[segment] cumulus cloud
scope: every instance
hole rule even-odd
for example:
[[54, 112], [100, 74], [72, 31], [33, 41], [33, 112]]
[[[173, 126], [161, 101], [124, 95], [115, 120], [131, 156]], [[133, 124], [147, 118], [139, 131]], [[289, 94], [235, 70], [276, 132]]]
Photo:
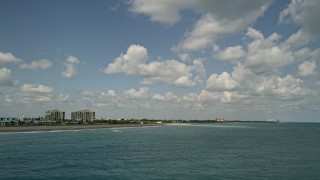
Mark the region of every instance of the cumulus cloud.
[[219, 75], [215, 74], [212, 74], [207, 81], [207, 85], [206, 88], [210, 90], [231, 90], [237, 87], [238, 83], [231, 77], [229, 73], [225, 72], [223, 72], [223, 73]]
[[320, 37], [320, 26], [318, 22], [320, 18], [320, 11], [319, 13], [320, 5], [320, 1], [316, 0], [292, 0], [288, 7], [282, 11], [280, 15], [279, 20], [281, 23], [293, 23], [297, 24], [301, 26], [301, 30], [300, 32], [309, 34], [314, 36], [318, 38]]
[[174, 94], [171, 92], [167, 92], [163, 95], [157, 94], [153, 95], [152, 99], [154, 100], [163, 101], [173, 101], [177, 100], [178, 96]]
[[174, 81], [173, 84], [179, 87], [192, 87], [196, 85], [196, 83], [187, 76], [181, 76], [181, 77]]
[[150, 17], [151, 21], [161, 23], [170, 26], [181, 20], [180, 11], [185, 9], [193, 11], [202, 15], [200, 19], [195, 24], [190, 32], [187, 32], [183, 40], [177, 45], [173, 47], [173, 51], [199, 51], [213, 43], [214, 40], [223, 35], [230, 34], [238, 32], [253, 23], [256, 19], [262, 15], [272, 2], [273, 1], [254, 1], [242, 0], [235, 2], [231, 0], [220, 1], [218, 0], [207, 0], [195, 1], [191, 0], [181, 1], [163, 1], [151, 2], [147, 0], [132, 0], [130, 3], [130, 11], [139, 14], [143, 14]]
[[245, 52], [242, 47], [243, 46], [234, 46], [232, 47], [228, 47], [223, 50], [217, 52], [216, 57], [217, 58], [221, 60], [229, 61], [231, 62], [235, 62], [241, 58], [245, 56]]
[[137, 90], [133, 88], [130, 89], [124, 92], [124, 95], [126, 99], [144, 99], [148, 98], [149, 94], [149, 88], [145, 87], [142, 87], [138, 90]]
[[31, 103], [41, 103], [50, 102], [52, 99], [54, 88], [39, 84], [23, 84], [20, 88], [20, 89], [22, 93], [18, 93], [16, 97], [15, 98], [15, 102], [18, 103], [30, 104]]
[[310, 34], [306, 33], [301, 30], [299, 30], [299, 31], [293, 34], [285, 41], [283, 45], [286, 47], [293, 48], [298, 48], [308, 44], [310, 41], [312, 37]]
[[81, 95], [86, 98], [92, 98], [94, 95], [94, 93], [90, 91], [86, 90], [82, 92]]
[[139, 65], [143, 64], [147, 61], [148, 57], [148, 54], [147, 49], [142, 46], [138, 45], [131, 45], [128, 49], [126, 53], [127, 54], [121, 54], [119, 57], [115, 58], [114, 62], [109, 64], [104, 70], [103, 72], [108, 74], [113, 73], [125, 73], [129, 75], [134, 74], [139, 74]]
[[43, 85], [37, 84], [23, 84], [20, 89], [21, 89], [21, 91], [25, 93], [38, 94], [49, 94], [53, 92], [54, 90], [54, 88]]
[[230, 103], [246, 99], [250, 96], [246, 95], [240, 94], [238, 92], [234, 91], [225, 91], [215, 92], [204, 90], [203, 90], [199, 93], [190, 93], [177, 98], [176, 102], [175, 103], [187, 105], [188, 106], [197, 108], [202, 109], [206, 107], [210, 104], [212, 107], [212, 103], [218, 104], [223, 103]]
[[5, 102], [8, 103], [12, 103], [13, 101], [13, 97], [9, 95], [6, 95], [5, 98]]
[[108, 90], [108, 92], [106, 93], [102, 92], [101, 94], [102, 96], [111, 97], [116, 97], [117, 96], [115, 91], [113, 90]]
[[295, 51], [294, 51], [293, 55], [294, 54], [295, 59], [297, 59], [297, 61], [317, 61], [317, 60], [320, 56], [320, 48], [313, 50], [312, 51], [309, 47], [306, 47], [299, 49]]
[[180, 61], [181, 60], [184, 62], [190, 62], [192, 59], [188, 53], [181, 53], [183, 54], [179, 54]]
[[[224, 13], [226, 12], [221, 12], [224, 6], [230, 6], [234, 7], [233, 2], [229, 2], [229, 5], [223, 3], [221, 10], [216, 10], [218, 11], [208, 13], [202, 16], [196, 23], [191, 31], [187, 32], [183, 40], [177, 45], [173, 47], [173, 50], [178, 52], [183, 51], [198, 51], [202, 50], [208, 46], [208, 45], [212, 45], [215, 40], [220, 37], [225, 35], [237, 33], [245, 28], [255, 21], [259, 16], [261, 16], [267, 7], [269, 2], [266, 1], [265, 4], [261, 3], [251, 9], [248, 9], [248, 13], [243, 16], [234, 17], [229, 15]], [[242, 8], [239, 6], [234, 8], [236, 9], [231, 8], [228, 12], [232, 12], [232, 10], [239, 12], [238, 8]], [[222, 1], [226, 3], [228, 1]]]
[[195, 84], [191, 78], [192, 76], [192, 69], [200, 73], [201, 66], [201, 62], [197, 61], [194, 62], [196, 67], [190, 66], [176, 60], [148, 61], [149, 60], [147, 49], [142, 46], [138, 45], [131, 45], [125, 54], [121, 54], [119, 57], [115, 58], [113, 63], [108, 64], [108, 66], [102, 71], [107, 74], [114, 73], [124, 73], [128, 75], [137, 75], [143, 77], [144, 79], [141, 83], [145, 85], [155, 83], [166, 83], [181, 87], [191, 87], [195, 85]]
[[316, 72], [317, 65], [316, 65], [315, 61], [307, 61], [303, 62], [302, 64], [300, 64], [298, 68], [299, 68], [299, 75], [303, 76], [307, 76], [314, 75]]
[[265, 38], [260, 32], [252, 28], [248, 28], [247, 36], [252, 38], [253, 40], [248, 44], [245, 65], [249, 68], [254, 72], [258, 74], [275, 73], [279, 71], [283, 67], [294, 62], [294, 58], [292, 52], [286, 48], [283, 47], [277, 44], [277, 42], [280, 38], [280, 35], [273, 33], [269, 37]]
[[254, 15], [264, 9], [270, 4], [270, 1], [256, 1], [254, 2], [246, 0], [243, 0], [235, 2], [231, 0], [222, 1], [216, 0], [207, 0], [195, 1], [191, 0], [179, 1], [163, 1], [151, 2], [147, 0], [134, 0], [130, 2], [130, 11], [139, 14], [144, 14], [150, 17], [151, 21], [158, 22], [162, 23], [166, 25], [172, 25], [181, 20], [180, 11], [184, 9], [189, 9], [199, 13], [210, 13], [214, 14], [219, 18], [223, 18], [236, 19], [245, 16]]
[[86, 90], [82, 92], [81, 95], [87, 97], [93, 97], [94, 95], [94, 93], [90, 91]]
[[8, 52], [0, 52], [0, 64], [11, 63], [17, 64], [21, 62], [21, 59], [20, 59], [16, 57], [12, 54]]
[[20, 64], [20, 68], [24, 69], [37, 70], [44, 69], [48, 69], [52, 67], [52, 62], [50, 60], [46, 59], [40, 59], [42, 60], [34, 61], [33, 61], [29, 64], [26, 63]]
[[205, 48], [209, 45], [212, 44], [215, 39], [222, 35], [234, 33], [243, 28], [238, 26], [239, 23], [233, 21], [225, 20], [227, 21], [219, 20], [212, 15], [211, 14], [207, 14], [198, 20], [194, 27], [192, 31], [187, 33], [182, 41], [177, 45], [173, 47], [173, 50], [178, 52], [183, 51], [197, 51], [201, 50]]
[[[106, 92], [100, 92], [100, 93], [93, 103], [94, 103], [95, 106], [102, 107], [109, 106], [115, 108], [121, 108], [125, 106], [124, 104], [124, 100], [120, 95], [119, 97], [115, 91], [116, 90], [109, 90]], [[126, 103], [127, 105], [127, 102]]]
[[77, 67], [80, 62], [77, 57], [72, 56], [68, 56], [70, 57], [67, 57], [65, 64], [65, 69], [62, 73], [62, 75], [66, 78], [71, 78], [77, 76], [78, 72], [77, 71]]
[[153, 2], [145, 0], [134, 0], [129, 2], [131, 3], [130, 11], [134, 13], [141, 13], [150, 16], [151, 21], [158, 22], [162, 23], [166, 25], [172, 25], [180, 20], [181, 18], [179, 14], [180, 9], [186, 7], [186, 4], [189, 4], [190, 2], [189, 0], [185, 1], [184, 4], [180, 2], [170, 1], [159, 1]]
[[72, 99], [70, 95], [69, 94], [59, 93], [57, 97], [57, 101], [60, 103], [62, 103], [67, 104], [72, 102]]
[[10, 86], [14, 85], [14, 81], [12, 79], [11, 74], [11, 70], [6, 68], [0, 68], [0, 85], [9, 86]]
[[194, 71], [196, 76], [195, 79], [197, 82], [201, 83], [205, 81], [206, 75], [206, 71], [205, 67], [203, 63], [204, 59], [195, 59], [193, 62], [193, 67], [192, 67]]
[[290, 75], [288, 75], [282, 78], [278, 78], [274, 80], [274, 89], [272, 89], [273, 93], [277, 95], [282, 99], [284, 100], [288, 100], [298, 98], [302, 98], [304, 95], [309, 94], [309, 89], [303, 87], [303, 81], [299, 79], [294, 78]]
[[287, 24], [291, 23], [300, 26], [300, 29], [295, 33], [290, 36], [283, 44], [285, 46], [289, 48], [299, 48], [309, 44], [311, 41], [319, 40], [320, 36], [320, 26], [318, 22], [320, 15], [319, 9], [320, 7], [320, 2], [316, 0], [292, 0], [290, 4], [281, 13], [279, 17], [279, 22], [282, 23]]

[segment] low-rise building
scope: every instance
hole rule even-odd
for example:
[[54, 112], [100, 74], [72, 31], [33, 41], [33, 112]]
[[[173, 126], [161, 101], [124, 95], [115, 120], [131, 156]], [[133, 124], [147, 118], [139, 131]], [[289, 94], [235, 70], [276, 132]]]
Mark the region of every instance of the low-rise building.
[[0, 126], [5, 126], [14, 125], [18, 125], [19, 119], [20, 118], [12, 117], [1, 117], [0, 120]]
[[78, 110], [80, 111], [72, 112], [71, 115], [71, 121], [75, 121], [79, 123], [85, 123], [83, 124], [89, 123], [93, 123], [95, 119], [95, 112], [88, 110]]

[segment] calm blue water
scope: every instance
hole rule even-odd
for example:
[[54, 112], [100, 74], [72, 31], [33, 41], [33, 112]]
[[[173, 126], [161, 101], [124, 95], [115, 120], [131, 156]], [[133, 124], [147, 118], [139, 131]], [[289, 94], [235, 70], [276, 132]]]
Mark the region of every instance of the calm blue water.
[[102, 129], [90, 130], [22, 133], [0, 133], [0, 179], [142, 179], [282, 179], [320, 179], [320, 124], [286, 123], [275, 124], [261, 123], [229, 123], [227, 124], [207, 124], [184, 126], [168, 126], [133, 128]]

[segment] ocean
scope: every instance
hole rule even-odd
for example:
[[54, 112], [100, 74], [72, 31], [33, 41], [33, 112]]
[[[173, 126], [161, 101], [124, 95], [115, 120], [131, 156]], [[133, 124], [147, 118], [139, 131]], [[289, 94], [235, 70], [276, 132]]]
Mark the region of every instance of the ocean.
[[320, 179], [320, 124], [304, 123], [223, 123], [219, 124], [197, 124], [182, 126], [168, 126], [121, 128], [114, 128], [68, 131], [24, 132], [0, 133], [0, 179], [136, 179], [140, 180], [161, 179], [237, 179], [291, 179]]

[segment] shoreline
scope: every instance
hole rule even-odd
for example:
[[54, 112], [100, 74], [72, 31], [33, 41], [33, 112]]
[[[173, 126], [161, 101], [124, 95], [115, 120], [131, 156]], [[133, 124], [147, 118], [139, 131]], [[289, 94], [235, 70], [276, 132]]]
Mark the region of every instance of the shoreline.
[[[41, 131], [45, 131], [74, 130], [97, 129], [108, 128], [112, 128], [133, 127], [137, 127], [158, 126], [189, 126], [195, 124], [202, 124], [200, 123], [159, 123], [161, 124], [155, 123], [151, 123], [149, 124], [93, 124], [73, 125], [41, 125], [21, 126], [0, 126], [0, 133], [13, 132], [24, 132]], [[224, 121], [226, 122], [213, 122], [215, 123], [221, 124], [226, 123], [253, 123], [257, 122], [262, 123], [260, 122], [267, 123], [275, 123], [277, 122], [259, 121]]]
[[158, 124], [106, 124], [100, 125], [102, 124], [96, 125], [92, 124], [94, 125], [63, 125], [43, 126], [6, 126], [0, 127], [0, 133], [13, 132], [23, 132], [42, 131], [48, 131], [67, 130], [78, 130], [93, 129], [112, 128], [132, 127], [137, 127], [156, 126], [162, 126]]

